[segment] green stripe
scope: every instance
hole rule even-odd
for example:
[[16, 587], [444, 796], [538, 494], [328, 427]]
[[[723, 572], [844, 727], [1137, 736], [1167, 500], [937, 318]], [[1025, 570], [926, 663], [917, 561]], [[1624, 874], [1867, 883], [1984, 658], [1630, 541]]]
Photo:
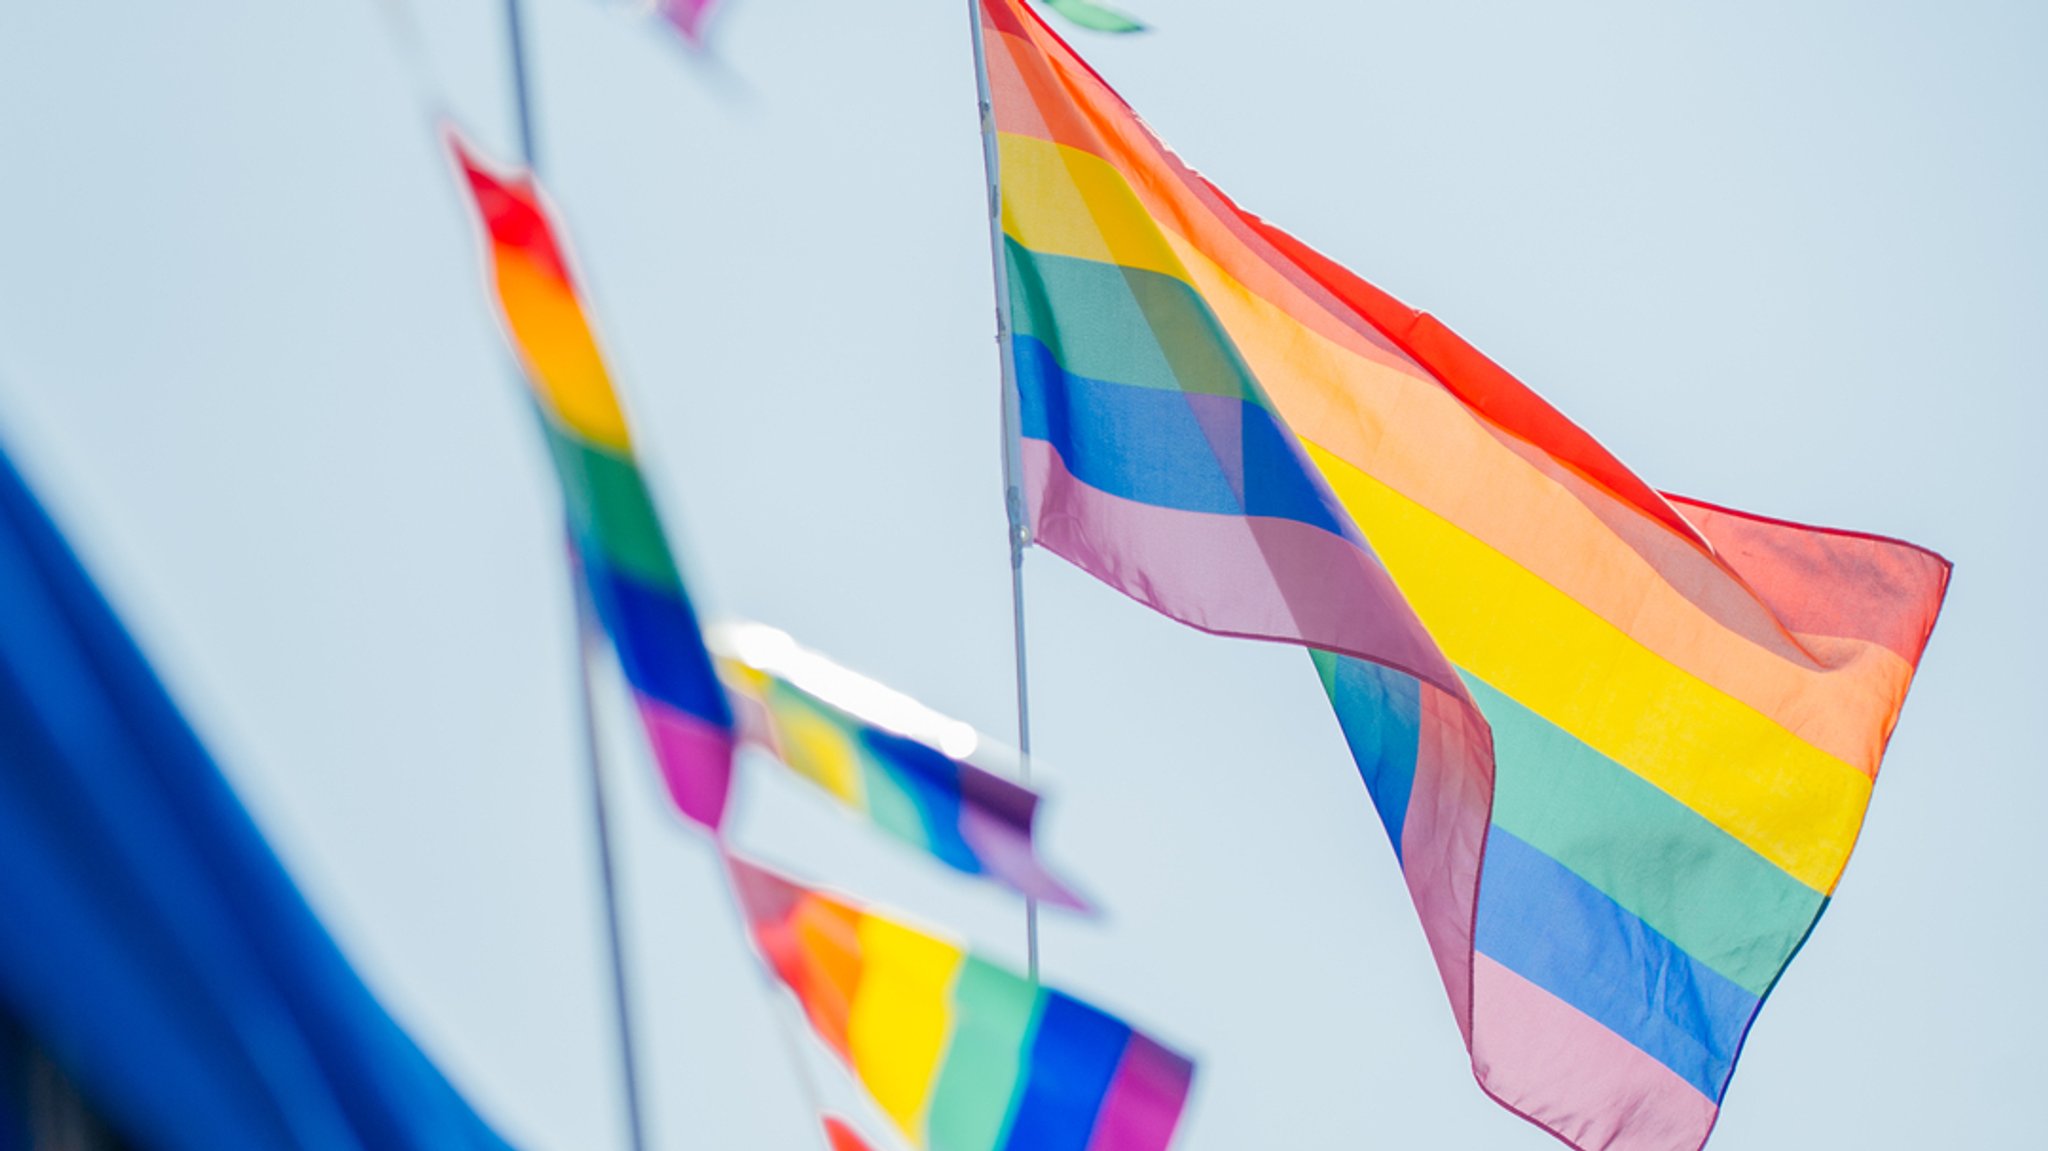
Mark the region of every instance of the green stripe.
[[1695, 958], [1755, 995], [1763, 995], [1796, 949], [1822, 907], [1822, 896], [1667, 794], [1468, 673], [1465, 679], [1493, 730], [1498, 767], [1493, 822], [1571, 870]]
[[953, 991], [954, 1026], [934, 1091], [927, 1127], [931, 1151], [1000, 1151], [1006, 1141], [1024, 1077], [1025, 1061], [1038, 1011], [1039, 991], [1032, 984], [970, 955], [961, 966]]
[[664, 588], [680, 586], [680, 576], [663, 533], [642, 474], [632, 461], [590, 444], [545, 418], [541, 420], [564, 493], [571, 524], [581, 538], [595, 539], [610, 567], [647, 585]]
[[1186, 282], [1158, 273], [1081, 259], [1034, 252], [1005, 237], [1015, 332], [1034, 337], [1052, 349], [1068, 373], [1101, 381], [1164, 390], [1226, 396], [1267, 406], [1257, 383], [1206, 304]]
[[893, 774], [877, 763], [854, 739], [859, 760], [869, 819], [882, 829], [912, 845], [929, 851], [931, 845], [921, 810], [915, 798], [901, 786]]
[[1326, 695], [1334, 699], [1337, 691], [1336, 678], [1338, 666], [1337, 661], [1338, 657], [1333, 653], [1320, 649], [1310, 648], [1309, 652]]

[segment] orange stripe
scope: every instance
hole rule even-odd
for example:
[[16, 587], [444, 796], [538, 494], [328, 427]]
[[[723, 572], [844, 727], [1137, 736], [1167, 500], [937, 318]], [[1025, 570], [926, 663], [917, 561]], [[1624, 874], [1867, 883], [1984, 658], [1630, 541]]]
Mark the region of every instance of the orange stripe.
[[631, 453], [631, 443], [626, 421], [581, 303], [560, 273], [522, 248], [493, 244], [496, 284], [503, 314], [537, 397], [559, 422], [583, 438], [620, 454]]
[[859, 939], [860, 912], [842, 904], [807, 893], [780, 929], [794, 961], [784, 975], [802, 1003], [818, 1035], [843, 1058], [851, 1059], [849, 1028], [851, 1006], [862, 977], [861, 949]]

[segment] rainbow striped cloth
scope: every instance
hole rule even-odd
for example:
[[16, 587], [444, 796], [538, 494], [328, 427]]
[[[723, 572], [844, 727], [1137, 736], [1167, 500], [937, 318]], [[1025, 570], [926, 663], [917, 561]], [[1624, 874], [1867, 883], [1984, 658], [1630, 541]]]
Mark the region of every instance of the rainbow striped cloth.
[[1192, 1084], [1193, 1063], [1090, 1005], [1023, 979], [961, 948], [728, 855], [735, 890], [758, 947], [779, 979], [794, 993], [819, 1037], [852, 1071], [913, 1146], [943, 1151], [1165, 1151]]
[[[1692, 1151], [1708, 1138], [1750, 1021], [1824, 908], [1851, 854], [1881, 759], [1947, 586], [1947, 561], [1900, 541], [1789, 524], [1658, 493], [1547, 403], [1430, 317], [1409, 309], [1230, 201], [1151, 136], [1134, 112], [1020, 0], [982, 0], [987, 74], [997, 129], [1022, 477], [1035, 540], [1160, 611], [1204, 629], [1308, 644], [1404, 870], [1484, 1089], [1509, 1108], [1587, 1151]], [[1420, 658], [1359, 639], [1415, 618], [1488, 721], [1460, 745], [1445, 713], [1459, 698]], [[1408, 606], [1391, 614], [1346, 547], [1353, 525]], [[1452, 918], [1477, 912], [1461, 957]]]
[[524, 369], [563, 493], [572, 543], [584, 585], [620, 661], [669, 792], [682, 814], [705, 827], [719, 827], [730, 784], [734, 722], [634, 453], [624, 415], [573, 282], [563, 247], [555, 237], [530, 174], [502, 177], [485, 167], [452, 130], [446, 137], [466, 179], [490, 245], [490, 265], [504, 327]]
[[721, 674], [740, 715], [742, 737], [770, 752], [783, 764], [883, 832], [965, 874], [983, 877], [1038, 900], [1079, 911], [1088, 905], [1046, 868], [1036, 853], [1033, 833], [1039, 795], [970, 762], [982, 740], [974, 729], [798, 646], [786, 633], [757, 624], [721, 624], [709, 636]]

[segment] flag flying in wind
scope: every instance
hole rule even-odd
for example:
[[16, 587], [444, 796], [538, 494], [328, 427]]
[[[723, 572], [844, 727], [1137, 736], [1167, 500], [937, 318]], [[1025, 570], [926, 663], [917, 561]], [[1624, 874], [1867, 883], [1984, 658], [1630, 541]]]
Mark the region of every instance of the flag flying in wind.
[[486, 167], [452, 132], [447, 139], [464, 173], [489, 242], [491, 271], [505, 329], [525, 371], [563, 493], [570, 534], [583, 583], [616, 652], [671, 796], [686, 817], [715, 830], [722, 818], [730, 781], [734, 722], [632, 447], [626, 420], [574, 285], [564, 247], [556, 240], [530, 173], [503, 178]]
[[[1020, 0], [982, 0], [987, 76], [994, 102], [1025, 496], [1036, 540], [1158, 610], [1203, 628], [1307, 643], [1414, 892], [1483, 1088], [1511, 1109], [1587, 1151], [1693, 1151], [1709, 1136], [1750, 1021], [1833, 893], [1860, 828], [1880, 759], [1947, 587], [1947, 561], [1897, 540], [1793, 525], [1660, 494], [1534, 393], [1450, 332], [1234, 204], [1155, 139], [1130, 108]], [[1466, 698], [1431, 673], [1440, 663], [1415, 653], [1391, 658], [1387, 630], [1408, 624], [1335, 543], [1353, 527], [1486, 715], [1490, 732], [1445, 745], [1441, 720]], [[1474, 809], [1487, 835], [1465, 1001], [1445, 953], [1444, 892], [1470, 897], [1472, 850], [1439, 842], [1467, 832]], [[1257, 490], [1302, 453], [1321, 483]], [[1461, 763], [1461, 786], [1425, 793], [1424, 778]], [[1491, 802], [1474, 760], [1491, 738]]]
[[1062, 993], [1038, 985], [949, 943], [728, 855], [738, 898], [763, 957], [800, 1002], [816, 1034], [852, 1071], [912, 1145], [932, 1151], [1163, 1151], [1169, 1144], [1191, 1085], [1193, 1064], [1121, 1021]]
[[1043, 865], [1036, 853], [1032, 832], [1040, 796], [968, 761], [982, 741], [973, 728], [798, 646], [787, 634], [755, 623], [715, 626], [709, 637], [739, 716], [741, 737], [764, 748], [797, 774], [886, 833], [963, 873], [981, 876], [1034, 899], [1083, 911], [1087, 905]]
[[1209, 632], [1305, 644], [1333, 655], [1327, 677], [1390, 832], [1460, 1028], [1469, 1025], [1473, 921], [1492, 782], [1491, 745], [1484, 720], [1455, 668], [1446, 660], [1291, 433], [1185, 263], [1202, 257], [1180, 244], [1107, 157], [1118, 154], [1118, 124], [1137, 122], [1022, 2], [990, 2], [983, 4], [987, 70], [995, 118], [1011, 335], [1004, 348], [1019, 394], [1021, 442], [1015, 445], [1033, 539], [1154, 609]]

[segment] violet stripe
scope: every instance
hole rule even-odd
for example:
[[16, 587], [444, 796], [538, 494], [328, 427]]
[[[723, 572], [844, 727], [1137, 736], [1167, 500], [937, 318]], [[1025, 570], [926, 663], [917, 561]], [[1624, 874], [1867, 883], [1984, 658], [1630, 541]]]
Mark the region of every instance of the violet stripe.
[[1184, 1108], [1192, 1081], [1193, 1064], [1141, 1034], [1133, 1031], [1100, 1109], [1086, 1151], [1165, 1151]]
[[1035, 853], [1029, 831], [992, 815], [971, 801], [960, 805], [958, 827], [961, 837], [973, 851], [985, 871], [1021, 894], [1048, 903], [1078, 911], [1088, 911], [1090, 906], [1048, 872]]
[[[1345, 538], [1295, 521], [1183, 511], [1139, 503], [1102, 492], [1074, 478], [1048, 443], [1024, 438], [1021, 445], [1025, 484], [1036, 541], [1131, 597], [1183, 623], [1217, 634], [1291, 642], [1335, 651], [1406, 671], [1462, 697], [1462, 685], [1378, 563]], [[1170, 584], [1153, 573], [1172, 573]]]
[[1504, 1105], [1554, 1131], [1585, 1151], [1699, 1151], [1719, 1114], [1715, 1104], [1658, 1061], [1571, 1006], [1481, 953], [1473, 961], [1479, 1025], [1472, 1044], [1473, 1070], [1482, 1087]]
[[708, 827], [716, 827], [723, 812], [731, 779], [731, 763], [734, 744], [733, 733], [636, 691], [633, 695], [664, 781], [676, 806], [688, 817]]

